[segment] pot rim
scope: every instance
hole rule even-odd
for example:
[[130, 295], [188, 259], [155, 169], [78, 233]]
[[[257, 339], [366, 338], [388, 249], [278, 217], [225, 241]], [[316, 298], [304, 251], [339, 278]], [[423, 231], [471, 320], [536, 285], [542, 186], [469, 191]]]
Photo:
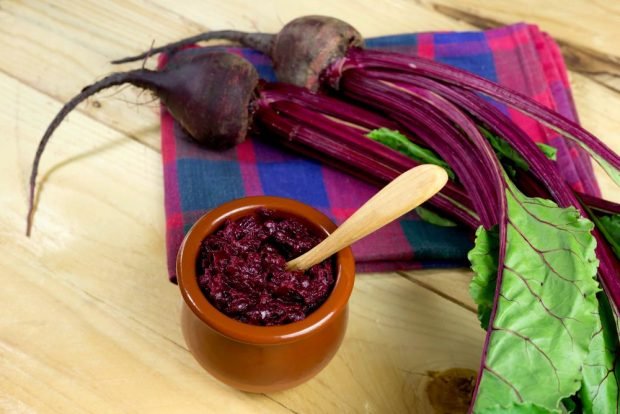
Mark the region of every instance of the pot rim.
[[209, 211], [199, 218], [187, 233], [180, 247], [177, 257], [177, 278], [184, 301], [196, 316], [213, 329], [230, 338], [241, 342], [259, 344], [279, 344], [291, 342], [307, 336], [319, 329], [346, 307], [354, 284], [355, 266], [352, 252], [349, 246], [336, 254], [337, 276], [331, 293], [322, 305], [302, 320], [284, 325], [268, 326], [260, 326], [244, 323], [227, 316], [212, 305], [200, 289], [197, 278], [196, 263], [201, 242], [206, 236], [220, 227], [226, 219], [232, 217], [236, 218], [249, 214], [259, 208], [264, 207], [302, 218], [312, 223], [326, 234], [333, 232], [337, 227], [327, 216], [310, 206], [289, 198], [270, 196], [250, 196], [229, 201]]

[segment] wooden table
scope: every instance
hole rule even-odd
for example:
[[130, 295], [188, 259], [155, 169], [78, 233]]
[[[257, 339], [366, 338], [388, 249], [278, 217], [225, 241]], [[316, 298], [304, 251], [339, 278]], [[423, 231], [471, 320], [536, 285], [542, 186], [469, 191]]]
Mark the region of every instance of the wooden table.
[[[108, 61], [148, 48], [153, 38], [159, 44], [210, 29], [230, 28], [274, 32], [294, 16], [313, 13], [331, 15], [348, 20], [366, 36], [412, 31], [473, 29], [525, 20], [536, 23], [559, 39], [566, 57], [582, 123], [620, 153], [620, 2], [548, 0], [542, 8], [538, 1], [429, 0], [411, 1], [208, 1], [130, 0], [104, 1], [3, 1], [0, 8], [0, 229], [0, 412], [15, 413], [191, 413], [195, 412], [300, 413], [364, 412], [368, 413], [431, 412], [425, 389], [435, 372], [455, 367], [477, 369], [484, 336], [467, 293], [469, 270], [405, 272], [359, 275], [351, 301], [350, 325], [345, 342], [332, 363], [313, 380], [293, 390], [266, 395], [245, 394], [223, 385], [204, 372], [189, 354], [179, 331], [179, 289], [167, 281], [165, 266], [163, 191], [157, 104], [131, 87], [101, 94], [81, 106], [58, 131], [43, 159], [39, 205], [32, 239], [24, 237], [28, 177], [35, 147], [44, 129], [62, 104], [83, 86], [115, 70]], [[619, 201], [620, 193], [607, 180], [601, 182], [606, 196]]]

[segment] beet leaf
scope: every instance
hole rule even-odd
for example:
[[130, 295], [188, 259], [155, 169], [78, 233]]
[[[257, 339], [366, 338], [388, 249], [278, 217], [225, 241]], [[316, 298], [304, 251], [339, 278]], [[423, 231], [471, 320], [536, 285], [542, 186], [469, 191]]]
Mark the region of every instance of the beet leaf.
[[536, 143], [537, 146], [543, 153], [547, 158], [553, 161], [557, 161], [557, 148], [554, 147], [550, 145], [537, 142], [539, 143]]
[[469, 286], [469, 292], [474, 301], [478, 306], [478, 315], [482, 328], [487, 330], [493, 306], [496, 289], [498, 262], [499, 240], [498, 229], [496, 227], [488, 231], [481, 227], [476, 231], [476, 238], [474, 248], [469, 252], [468, 256], [474, 275]]
[[427, 163], [437, 165], [443, 167], [446, 171], [451, 179], [455, 180], [455, 174], [446, 162], [439, 157], [435, 152], [429, 149], [415, 143], [398, 131], [385, 128], [381, 128], [370, 131], [366, 136], [397, 151], [413, 159], [422, 163]]
[[513, 164], [526, 172], [529, 168], [527, 161], [505, 140], [492, 133], [487, 129], [479, 126], [479, 129], [483, 135], [490, 143], [500, 160], [500, 161], [507, 159], [515, 163]]
[[421, 219], [431, 224], [443, 227], [454, 227], [458, 224], [449, 219], [444, 217], [437, 213], [424, 207], [420, 206], [415, 209], [416, 212]]
[[[504, 158], [512, 161], [516, 166], [525, 171], [529, 171], [529, 165], [525, 158], [505, 140], [483, 127], [479, 127], [479, 129], [485, 138], [487, 138], [501, 161]], [[536, 145], [549, 160], [556, 160], [557, 154], [557, 150], [555, 147], [541, 143], [536, 143]]]
[[[497, 236], [493, 235], [494, 230], [479, 229], [476, 245], [470, 255], [475, 274], [471, 288], [475, 301], [481, 305], [482, 322], [487, 324], [487, 344], [474, 397], [474, 412], [485, 412], [501, 408], [508, 412], [528, 412], [522, 404], [533, 404], [550, 412], [560, 412], [562, 399], [575, 394], [580, 387], [582, 369], [596, 324], [598, 306], [596, 296], [599, 288], [595, 278], [598, 262], [595, 255], [595, 240], [591, 233], [594, 226], [589, 220], [582, 218], [574, 207], [561, 208], [549, 200], [526, 197], [509, 181], [506, 193], [508, 213], [505, 224], [505, 254], [502, 261], [501, 236], [497, 250]], [[498, 265], [501, 281], [496, 293], [492, 296], [495, 270]], [[492, 309], [489, 313], [489, 301], [493, 301], [496, 296]]]

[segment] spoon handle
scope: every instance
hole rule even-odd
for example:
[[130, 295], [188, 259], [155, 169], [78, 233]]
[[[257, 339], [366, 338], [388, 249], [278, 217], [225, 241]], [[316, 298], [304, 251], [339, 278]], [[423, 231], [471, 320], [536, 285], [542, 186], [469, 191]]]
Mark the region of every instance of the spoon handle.
[[323, 241], [304, 254], [288, 262], [287, 269], [292, 270], [305, 270], [329, 257], [340, 250], [395, 220], [432, 197], [446, 184], [448, 177], [444, 169], [435, 165], [425, 164], [411, 169], [397, 177], [372, 197]]

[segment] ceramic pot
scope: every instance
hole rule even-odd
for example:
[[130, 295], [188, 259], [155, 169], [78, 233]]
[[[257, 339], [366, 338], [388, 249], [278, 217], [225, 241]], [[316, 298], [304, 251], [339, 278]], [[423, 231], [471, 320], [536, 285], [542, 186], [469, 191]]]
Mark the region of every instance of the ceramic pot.
[[308, 205], [286, 198], [263, 196], [238, 199], [224, 204], [203, 215], [188, 232], [180, 248], [177, 259], [177, 278], [183, 299], [181, 318], [182, 331], [188, 348], [195, 358], [208, 372], [221, 381], [240, 390], [259, 393], [278, 391], [296, 386], [316, 375], [334, 356], [344, 338], [348, 317], [348, 302], [354, 283], [354, 261], [351, 249], [347, 248], [336, 254], [336, 265], [337, 277], [331, 293], [323, 304], [301, 321], [277, 326], [255, 326], [232, 319], [215, 308], [202, 293], [197, 280], [196, 263], [201, 242], [209, 234], [219, 229], [226, 219], [235, 220], [260, 208], [276, 210], [281, 215], [298, 217], [321, 232], [328, 234], [337, 227], [323, 214]]

